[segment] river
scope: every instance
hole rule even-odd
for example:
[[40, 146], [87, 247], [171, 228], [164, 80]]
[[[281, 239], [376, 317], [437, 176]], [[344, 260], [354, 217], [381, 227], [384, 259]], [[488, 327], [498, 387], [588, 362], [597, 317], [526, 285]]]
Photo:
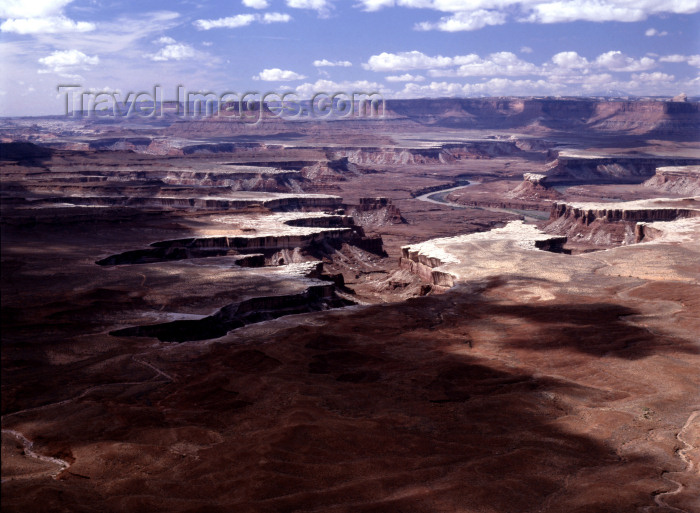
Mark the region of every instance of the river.
[[470, 182], [464, 185], [450, 187], [436, 191], [433, 191], [416, 197], [417, 200], [428, 202], [460, 209], [470, 209], [485, 210], [493, 212], [516, 214], [522, 216], [526, 222], [537, 222], [548, 218], [549, 214], [544, 212], [528, 210], [508, 209], [504, 208], [490, 207], [468, 206], [448, 201], [446, 198], [451, 192], [474, 185], [478, 185], [482, 182]]

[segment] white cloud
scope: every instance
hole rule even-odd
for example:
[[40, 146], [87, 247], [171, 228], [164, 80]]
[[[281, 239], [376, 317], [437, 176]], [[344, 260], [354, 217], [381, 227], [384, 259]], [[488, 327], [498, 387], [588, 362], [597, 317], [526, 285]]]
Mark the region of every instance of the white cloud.
[[668, 31], [658, 31], [658, 30], [654, 28], [650, 28], [645, 31], [645, 36], [651, 37], [655, 36], [662, 37], [668, 35]]
[[305, 76], [289, 70], [284, 70], [277, 68], [270, 69], [266, 69], [261, 72], [256, 76], [252, 78], [256, 80], [269, 81], [285, 81], [302, 80], [306, 78]]
[[520, 52], [528, 54], [533, 53], [533, 49], [531, 47], [527, 46], [523, 46], [520, 48]]
[[648, 56], [637, 59], [628, 56], [619, 51], [609, 51], [598, 56], [595, 60], [591, 61], [573, 51], [566, 51], [555, 54], [551, 59], [551, 63], [545, 63], [542, 68], [545, 74], [565, 75], [575, 71], [580, 75], [585, 74], [597, 69], [603, 69], [616, 72], [635, 72], [648, 70], [656, 66], [656, 61]]
[[391, 95], [393, 91], [380, 83], [363, 80], [359, 81], [349, 81], [337, 82], [324, 79], [320, 79], [313, 83], [305, 83], [298, 86], [294, 89], [301, 98], [312, 98], [316, 93], [323, 92], [330, 95], [337, 93], [349, 95], [364, 93], [379, 93], [385, 95]]
[[619, 82], [616, 82], [611, 74], [607, 73], [601, 73], [597, 74], [592, 74], [573, 76], [566, 78], [559, 77], [563, 88], [576, 94], [583, 92], [587, 93], [596, 92], [602, 89], [623, 89]]
[[76, 32], [87, 32], [95, 29], [95, 23], [71, 20], [63, 14], [63, 8], [73, 0], [34, 0], [30, 2], [25, 0], [3, 0], [0, 4], [0, 18], [6, 18], [0, 26], [0, 32], [11, 32], [21, 34], [61, 33]]
[[266, 0], [242, 0], [243, 5], [250, 8], [257, 9], [263, 9], [268, 7], [270, 3]]
[[688, 58], [687, 56], [677, 54], [673, 54], [673, 55], [664, 56], [659, 58], [660, 63], [661, 62], [670, 62], [675, 63], [686, 62]]
[[39, 73], [57, 73], [62, 74], [68, 72], [73, 72], [79, 70], [86, 70], [93, 66], [99, 64], [99, 58], [97, 55], [93, 56], [89, 56], [79, 50], [71, 49], [73, 50], [55, 51], [49, 55], [38, 60], [39, 63], [47, 68], [43, 70], [39, 70]]
[[320, 16], [327, 16], [332, 6], [331, 2], [328, 0], [285, 0], [287, 6], [291, 8], [304, 9], [316, 10]]
[[28, 18], [8, 19], [0, 25], [0, 32], [11, 32], [21, 34], [62, 33], [75, 32], [87, 32], [95, 30], [95, 24], [88, 22], [74, 21], [64, 16], [54, 16], [56, 17], [34, 18]]
[[255, 22], [266, 24], [278, 22], [288, 22], [292, 19], [290, 15], [281, 13], [271, 12], [263, 15], [257, 14], [239, 14], [234, 16], [216, 19], [200, 19], [193, 22], [196, 28], [200, 30], [208, 30], [216, 28], [237, 28], [250, 25]]
[[200, 30], [208, 30], [216, 28], [237, 28], [249, 25], [256, 21], [258, 15], [250, 14], [240, 14], [234, 16], [216, 19], [207, 20], [203, 19], [196, 20], [194, 23], [195, 27]]
[[510, 52], [498, 52], [489, 55], [485, 58], [480, 58], [477, 54], [472, 54], [464, 56], [457, 56], [453, 58], [454, 64], [461, 64], [454, 70], [430, 70], [430, 75], [435, 77], [444, 76], [459, 76], [463, 77], [472, 76], [518, 76], [536, 74], [540, 71], [534, 64], [521, 60], [514, 54]]
[[597, 57], [595, 62], [597, 66], [606, 68], [612, 71], [624, 71], [631, 72], [647, 70], [655, 66], [655, 60], [648, 57], [644, 57], [638, 60], [632, 58], [625, 55], [619, 51], [609, 51]]
[[288, 14], [284, 13], [271, 12], [269, 13], [265, 13], [259, 21], [265, 24], [281, 22], [284, 23], [291, 21], [292, 17]]
[[659, 62], [663, 62], [678, 63], [685, 62], [691, 66], [700, 67], [700, 55], [694, 55], [688, 56], [676, 54], [665, 56], [659, 58]]
[[443, 17], [437, 22], [421, 22], [416, 24], [414, 28], [421, 31], [436, 30], [447, 32], [468, 31], [477, 30], [490, 25], [500, 25], [506, 23], [506, 14], [498, 11], [478, 10], [467, 12], [459, 12], [451, 16]]
[[556, 54], [551, 58], [552, 62], [561, 68], [568, 69], [579, 69], [588, 68], [590, 64], [587, 59], [581, 56], [577, 52], [571, 51], [564, 52], [561, 52]]
[[64, 7], [74, 0], [33, 0], [30, 2], [26, 0], [3, 0], [0, 4], [0, 18], [38, 18], [49, 17], [61, 14]]
[[690, 14], [700, 11], [700, 0], [469, 0], [360, 0], [357, 6], [366, 11], [374, 11], [395, 6], [409, 8], [426, 9], [455, 14], [444, 18], [437, 22], [423, 22], [416, 25], [419, 30], [433, 29], [454, 31], [459, 30], [473, 30], [489, 25], [501, 24], [506, 17], [520, 12], [519, 22], [551, 23], [570, 22], [580, 20], [597, 22], [612, 21], [632, 22], [644, 20], [651, 15], [667, 13]]
[[396, 4], [394, 0], [361, 0], [360, 4], [363, 8], [363, 10], [370, 12], [377, 11], [383, 8], [388, 7], [392, 7]]
[[[385, 53], [371, 56], [362, 66], [366, 69], [379, 72], [424, 69], [430, 70], [431, 76], [492, 76], [501, 74], [506, 76], [536, 74], [539, 70], [534, 64], [521, 60], [511, 52], [499, 52], [491, 54], [483, 59], [476, 54], [460, 55], [452, 57], [438, 56], [428, 56], [418, 51], [396, 53]], [[453, 69], [443, 69], [454, 66], [458, 66]]]
[[503, 96], [508, 95], [517, 96], [547, 94], [557, 94], [561, 86], [544, 80], [515, 80], [504, 78], [494, 78], [484, 82], [472, 83], [436, 82], [420, 85], [412, 83], [406, 84], [403, 90], [399, 92], [397, 96], [410, 98], [421, 97], [488, 96]]
[[[662, 72], [640, 73], [657, 67], [657, 61], [648, 55], [638, 58], [629, 56], [617, 50], [611, 50], [591, 59], [570, 50], [554, 54], [550, 60], [540, 65], [521, 59], [513, 52], [497, 52], [482, 57], [476, 54], [449, 56], [430, 56], [418, 51], [391, 53], [384, 52], [370, 57], [362, 66], [368, 70], [379, 72], [426, 70], [430, 77], [484, 77], [484, 81], [467, 85], [454, 82], [432, 82], [428, 84], [418, 84], [424, 79], [423, 75], [412, 73], [392, 73], [384, 79], [388, 82], [408, 82], [400, 95], [424, 93], [429, 96], [442, 96], [455, 94], [478, 95], [508, 94], [513, 95], [544, 94], [583, 94], [615, 88], [621, 90], [648, 91], [649, 87], [672, 81], [671, 76]], [[700, 68], [700, 56], [688, 56], [670, 55], [659, 61], [695, 63]], [[638, 73], [629, 83], [617, 78], [617, 74]], [[495, 89], [491, 91], [480, 84], [488, 84]], [[511, 77], [524, 77], [517, 80]], [[515, 89], [522, 86], [522, 90]]]
[[164, 36], [152, 42], [156, 44], [166, 45], [154, 54], [148, 53], [143, 56], [153, 61], [179, 61], [195, 57], [197, 53], [193, 47], [187, 44], [179, 43], [171, 37]]
[[449, 57], [438, 56], [432, 57], [426, 55], [416, 50], [408, 52], [401, 52], [396, 54], [384, 52], [378, 55], [374, 55], [369, 58], [367, 63], [362, 64], [363, 68], [368, 70], [381, 72], [385, 70], [389, 72], [403, 70], [438, 68], [450, 66], [454, 64], [454, 60]]
[[533, 12], [524, 21], [540, 23], [553, 23], [570, 22], [580, 20], [597, 22], [612, 21], [632, 22], [644, 20], [648, 16], [643, 9], [626, 5], [618, 5], [613, 2], [605, 2], [597, 0], [569, 0], [537, 4], [532, 6]]
[[145, 56], [154, 61], [159, 61], [182, 60], [194, 57], [196, 53], [193, 47], [186, 44], [180, 43], [173, 44], [169, 44], [162, 48], [156, 54], [146, 54]]
[[637, 81], [654, 83], [659, 82], [671, 82], [675, 80], [675, 76], [668, 74], [660, 72], [654, 72], [652, 73], [648, 73], [632, 74], [631, 77], [632, 79]]
[[425, 80], [425, 77], [420, 75], [412, 75], [407, 73], [407, 74], [388, 76], [384, 79], [389, 82], [421, 82]]
[[349, 61], [332, 61], [325, 59], [320, 60], [316, 60], [312, 62], [315, 67], [351, 67], [352, 63]]

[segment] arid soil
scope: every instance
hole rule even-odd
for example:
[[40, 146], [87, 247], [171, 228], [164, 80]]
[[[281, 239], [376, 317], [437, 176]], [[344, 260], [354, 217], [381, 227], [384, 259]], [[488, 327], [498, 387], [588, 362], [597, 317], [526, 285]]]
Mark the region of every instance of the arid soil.
[[2, 512], [395, 512], [692, 513], [700, 510], [700, 163], [698, 104], [670, 102], [630, 103], [512, 99], [388, 103], [387, 119], [291, 123], [268, 120], [253, 129], [222, 121], [174, 120], [125, 126], [87, 120], [2, 119], [2, 503]]

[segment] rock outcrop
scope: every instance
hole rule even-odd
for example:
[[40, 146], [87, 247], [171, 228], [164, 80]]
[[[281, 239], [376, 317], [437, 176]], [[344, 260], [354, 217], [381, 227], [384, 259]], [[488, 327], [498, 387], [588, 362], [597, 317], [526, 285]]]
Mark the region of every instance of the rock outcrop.
[[430, 147], [422, 147], [416, 148], [391, 146], [385, 147], [368, 147], [332, 148], [333, 158], [346, 158], [350, 163], [362, 165], [392, 165], [449, 163], [461, 160], [489, 158], [510, 155], [517, 155], [523, 153], [516, 140], [506, 139], [486, 139], [481, 140], [466, 141], [458, 143], [446, 143]]
[[643, 183], [644, 187], [648, 187], [669, 193], [681, 195], [700, 195], [700, 166], [669, 166], [657, 168], [654, 175]]
[[561, 152], [556, 157], [547, 167], [545, 173], [549, 184], [561, 183], [570, 184], [641, 183], [653, 176], [658, 167], [669, 166], [695, 166], [700, 165], [700, 159], [650, 156], [631, 156], [627, 155], [613, 156], [604, 156]]
[[402, 216], [400, 210], [394, 205], [390, 199], [383, 197], [373, 197], [371, 198], [360, 198], [359, 205], [349, 205], [346, 210], [347, 214], [355, 218], [360, 225], [368, 227], [372, 227], [381, 226], [389, 224], [399, 224], [407, 222]]
[[523, 181], [514, 189], [506, 194], [507, 197], [516, 199], [536, 201], [541, 200], [554, 200], [561, 197], [560, 193], [553, 189], [549, 188], [547, 180], [547, 175], [534, 173], [525, 173], [523, 176]]
[[[256, 223], [256, 217], [249, 221], [258, 228], [247, 228], [259, 233], [249, 235], [209, 237], [196, 237], [155, 242], [147, 249], [132, 250], [106, 257], [97, 261], [99, 265], [107, 266], [129, 264], [141, 264], [157, 262], [229, 255], [263, 255], [267, 265], [281, 265], [319, 259], [346, 243], [372, 253], [383, 255], [382, 239], [378, 236], [367, 237], [361, 225], [355, 225], [353, 217], [347, 216], [318, 214], [314, 215], [292, 214], [265, 215]], [[223, 217], [217, 220], [226, 224], [227, 219]]]
[[647, 200], [613, 203], [553, 203], [551, 210], [549, 223], [545, 228], [545, 232], [567, 236], [571, 242], [583, 242], [599, 246], [608, 246], [638, 242], [643, 236], [638, 233], [637, 223], [643, 223], [700, 217], [700, 198], [695, 199], [673, 200], [669, 199]]
[[132, 327], [114, 331], [110, 334], [117, 336], [155, 337], [162, 341], [177, 342], [204, 340], [222, 337], [230, 331], [243, 326], [290, 315], [325, 310], [347, 306], [353, 303], [336, 295], [334, 284], [316, 284], [301, 293], [288, 295], [256, 297], [226, 306], [214, 314], [197, 320], [178, 320], [165, 323]]
[[[482, 232], [452, 237], [433, 239], [417, 244], [403, 246], [400, 267], [420, 276], [422, 280], [434, 286], [437, 291], [452, 287], [460, 280], [466, 279], [471, 275], [470, 261], [473, 257], [474, 267], [474, 276], [480, 275], [479, 259], [470, 252], [474, 250], [483, 256], [485, 247], [498, 248], [500, 252], [541, 250], [557, 253], [564, 252], [563, 246], [566, 242], [566, 238], [545, 233], [533, 226], [525, 224], [521, 221], [512, 221], [504, 227]], [[487, 250], [488, 258], [494, 258]]]

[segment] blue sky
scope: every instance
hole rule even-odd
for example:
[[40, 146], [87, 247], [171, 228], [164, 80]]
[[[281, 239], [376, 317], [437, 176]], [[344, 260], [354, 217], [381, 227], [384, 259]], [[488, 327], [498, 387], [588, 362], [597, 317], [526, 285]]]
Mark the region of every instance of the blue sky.
[[66, 96], [55, 89], [62, 84], [76, 84], [86, 91], [117, 91], [124, 95], [161, 86], [165, 99], [174, 98], [177, 85], [183, 85], [188, 91], [237, 92], [293, 91], [306, 98], [319, 91], [335, 92], [378, 91], [388, 98], [468, 96], [584, 95], [613, 89], [639, 95], [700, 95], [700, 0], [244, 0], [214, 1], [0, 0], [0, 56], [3, 72], [0, 81], [0, 115], [37, 115], [63, 112]]

